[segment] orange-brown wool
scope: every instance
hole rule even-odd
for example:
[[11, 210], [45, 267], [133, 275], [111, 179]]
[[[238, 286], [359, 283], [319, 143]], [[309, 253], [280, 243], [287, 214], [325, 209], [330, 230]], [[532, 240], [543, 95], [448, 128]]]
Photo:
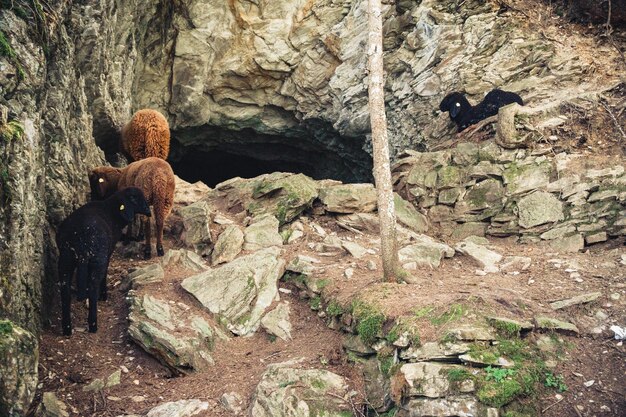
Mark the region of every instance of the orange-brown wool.
[[[175, 179], [173, 171], [169, 163], [157, 157], [149, 157], [130, 164], [124, 168], [100, 167], [93, 169], [90, 175], [90, 180], [93, 198], [106, 198], [110, 193], [130, 187], [137, 187], [142, 190], [149, 205], [153, 206], [153, 210], [157, 233], [157, 252], [159, 256], [163, 255], [162, 239], [164, 222], [169, 215], [173, 206], [175, 186]], [[144, 222], [144, 230], [146, 237], [146, 245], [145, 254], [148, 258], [151, 252], [150, 219], [146, 218]]]
[[136, 112], [128, 123], [122, 128], [121, 137], [121, 149], [132, 161], [136, 161], [150, 157], [156, 157], [165, 160], [169, 154], [170, 138], [170, 132], [168, 123], [166, 119], [160, 112], [150, 109], [143, 109]]

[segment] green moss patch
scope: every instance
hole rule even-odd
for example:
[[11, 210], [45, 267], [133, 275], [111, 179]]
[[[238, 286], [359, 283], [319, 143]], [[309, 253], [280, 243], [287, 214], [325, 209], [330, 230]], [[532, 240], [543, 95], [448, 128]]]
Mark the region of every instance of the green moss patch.
[[13, 332], [13, 325], [11, 321], [7, 320], [0, 320], [0, 335], [7, 335]]
[[522, 385], [517, 381], [513, 379], [507, 379], [500, 382], [492, 381], [486, 383], [482, 385], [477, 394], [479, 401], [489, 406], [499, 408], [511, 402], [523, 393]]
[[377, 336], [382, 334], [382, 329], [385, 318], [384, 314], [375, 307], [360, 301], [355, 301], [352, 305], [352, 313], [357, 323], [356, 329], [359, 336], [365, 344], [370, 344], [374, 342]]

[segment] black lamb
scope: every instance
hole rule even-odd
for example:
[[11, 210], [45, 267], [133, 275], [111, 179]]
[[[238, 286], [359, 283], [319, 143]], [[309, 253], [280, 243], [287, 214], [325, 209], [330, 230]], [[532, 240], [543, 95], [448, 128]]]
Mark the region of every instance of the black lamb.
[[473, 107], [461, 92], [453, 92], [447, 95], [441, 102], [439, 107], [442, 112], [449, 112], [450, 119], [456, 123], [460, 132], [470, 126], [498, 113], [499, 108], [512, 103], [517, 103], [523, 106], [523, 101], [521, 97], [515, 93], [494, 89], [488, 93], [482, 101]]
[[136, 214], [150, 215], [150, 209], [141, 190], [135, 187], [130, 187], [115, 193], [106, 200], [87, 203], [70, 214], [59, 226], [56, 239], [59, 250], [58, 270], [61, 283], [62, 323], [63, 334], [69, 336], [72, 332], [70, 309], [71, 309], [71, 285], [73, 273], [76, 269], [77, 297], [80, 301], [89, 298], [88, 329], [92, 333], [97, 331], [97, 300], [107, 300], [106, 275], [111, 255], [122, 234], [122, 229], [130, 223]]

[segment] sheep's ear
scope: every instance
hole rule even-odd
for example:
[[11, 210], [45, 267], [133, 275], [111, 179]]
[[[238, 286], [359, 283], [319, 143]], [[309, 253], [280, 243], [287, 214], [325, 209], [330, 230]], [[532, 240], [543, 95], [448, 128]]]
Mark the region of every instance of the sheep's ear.
[[453, 118], [457, 116], [460, 113], [461, 107], [460, 103], [456, 102], [451, 106], [450, 110], [450, 114], [451, 118]]

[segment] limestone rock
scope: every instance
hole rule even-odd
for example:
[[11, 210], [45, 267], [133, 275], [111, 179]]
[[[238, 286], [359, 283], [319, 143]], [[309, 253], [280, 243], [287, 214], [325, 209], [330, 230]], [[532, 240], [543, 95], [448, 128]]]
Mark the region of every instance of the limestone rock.
[[580, 333], [578, 329], [574, 324], [557, 319], [543, 316], [538, 316], [534, 318], [538, 329], [554, 330], [559, 332], [563, 332], [567, 333], [569, 332], [577, 334]]
[[200, 255], [192, 251], [184, 249], [170, 249], [165, 254], [161, 261], [163, 268], [180, 267], [196, 272], [199, 272], [208, 269], [208, 267]]
[[491, 329], [480, 326], [473, 326], [467, 325], [462, 327], [450, 329], [447, 334], [459, 341], [491, 341], [496, 340], [496, 336], [491, 330]]
[[465, 343], [454, 343], [448, 342], [444, 343], [432, 342], [425, 342], [422, 346], [409, 348], [401, 351], [400, 356], [403, 359], [414, 361], [456, 361], [458, 356], [468, 352], [470, 348], [469, 344]]
[[[299, 369], [292, 367], [297, 364], [293, 361], [280, 364], [270, 365], [262, 377], [253, 395], [251, 410], [251, 415], [258, 417], [270, 417], [291, 415], [296, 416], [311, 416], [314, 410], [324, 410], [316, 413], [331, 417], [339, 417], [350, 411], [350, 400], [356, 393], [350, 390], [345, 380], [340, 376], [325, 370], [309, 369]], [[325, 393], [332, 392], [332, 396]]]
[[239, 335], [245, 335], [253, 333], [258, 327], [265, 311], [278, 296], [277, 283], [285, 269], [285, 261], [279, 258], [281, 251], [278, 247], [271, 247], [238, 258], [231, 262], [185, 279], [181, 284], [183, 288], [194, 296], [211, 313], [219, 315], [232, 332]]
[[504, 181], [507, 186], [507, 191], [512, 194], [519, 194], [540, 188], [546, 187], [550, 181], [553, 168], [550, 162], [546, 161], [538, 163], [531, 163], [523, 165], [513, 163], [503, 172]]
[[499, 265], [500, 270], [503, 272], [514, 272], [525, 271], [530, 267], [532, 260], [530, 257], [512, 256], [505, 256]]
[[186, 206], [197, 202], [207, 197], [211, 190], [207, 185], [199, 181], [192, 184], [183, 180], [177, 176], [175, 176], [175, 185], [174, 204], [177, 205]]
[[305, 210], [310, 207], [312, 203], [318, 196], [318, 186], [316, 182], [309, 177], [303, 174], [296, 174], [275, 173], [262, 176], [254, 180], [252, 194], [251, 196], [253, 200], [248, 204], [247, 209], [254, 217], [263, 214], [272, 214], [277, 218], [280, 224], [288, 223], [299, 215]]
[[600, 292], [591, 292], [593, 293], [582, 294], [571, 298], [558, 301], [550, 303], [550, 307], [554, 310], [558, 310], [566, 308], [575, 305], [587, 303], [594, 301], [599, 298], [603, 294]]
[[137, 269], [126, 276], [123, 281], [123, 288], [136, 288], [145, 285], [162, 281], [164, 277], [164, 270], [160, 263], [153, 263], [141, 268]]
[[477, 236], [484, 237], [488, 226], [486, 223], [474, 222], [469, 222], [454, 226], [452, 233], [451, 238], [455, 240], [462, 240], [470, 236]]
[[8, 320], [0, 320], [0, 415], [15, 416], [25, 415], [36, 391], [38, 380], [38, 364], [39, 354], [37, 337]]
[[496, 329], [517, 329], [517, 333], [524, 331], [529, 331], [533, 329], [534, 325], [527, 321], [520, 321], [507, 318], [503, 317], [489, 317], [488, 320]]
[[368, 356], [372, 355], [377, 352], [369, 346], [365, 344], [359, 336], [355, 335], [348, 335], [344, 340], [343, 345], [344, 349], [360, 356]]
[[211, 255], [211, 264], [214, 265], [231, 261], [241, 252], [244, 242], [244, 234], [237, 225], [229, 225], [218, 237]]
[[291, 340], [291, 334], [292, 326], [289, 319], [290, 309], [289, 304], [281, 302], [272, 310], [265, 314], [261, 321], [261, 325], [268, 333], [286, 341]]
[[274, 246], [280, 246], [283, 244], [283, 240], [278, 231], [279, 221], [272, 215], [265, 215], [253, 219], [251, 224], [244, 230], [244, 243], [243, 248], [244, 250], [253, 251]]
[[355, 213], [360, 212], [362, 213], [374, 211], [377, 206], [377, 201], [376, 192], [372, 184], [344, 184], [340, 185], [334, 185], [329, 187], [321, 188], [319, 194], [319, 198], [327, 211], [337, 213]]
[[183, 224], [183, 232], [181, 238], [182, 242], [188, 247], [194, 250], [201, 255], [208, 255], [210, 252], [210, 245], [212, 241], [210, 227], [211, 222], [209, 204], [205, 201], [199, 201], [183, 208], [179, 211]]
[[231, 392], [229, 393], [224, 393], [220, 398], [220, 404], [228, 411], [236, 415], [238, 415], [242, 412], [243, 400], [239, 394], [235, 392]]
[[69, 414], [67, 410], [67, 405], [60, 401], [53, 392], [44, 392], [42, 397], [42, 401], [39, 405], [35, 414], [36, 417], [69, 417]]
[[511, 368], [515, 366], [515, 363], [506, 358], [502, 357], [493, 357], [490, 355], [486, 356], [481, 353], [474, 354], [470, 353], [468, 354], [460, 355], [459, 359], [465, 363], [476, 366], [494, 366], [507, 368]]
[[[498, 416], [497, 410], [489, 409], [479, 403], [475, 397], [469, 396], [450, 396], [445, 398], [429, 399], [411, 399], [396, 416], [401, 417], [411, 417], [434, 416], [443, 417], [466, 416], [487, 417]], [[494, 410], [495, 414], [489, 411]]]
[[556, 222], [564, 219], [562, 203], [553, 194], [541, 191], [538, 191], [524, 197], [518, 202], [519, 218], [519, 225], [525, 228], [529, 228], [543, 224]]
[[465, 255], [471, 258], [483, 268], [493, 267], [502, 260], [502, 255], [494, 251], [488, 249], [482, 245], [478, 245], [472, 242], [466, 240], [455, 245], [456, 250]]
[[308, 276], [313, 274], [315, 268], [314, 264], [321, 263], [318, 259], [304, 255], [298, 254], [290, 261], [285, 270], [299, 274], [303, 274]]
[[454, 250], [445, 244], [437, 242], [432, 239], [424, 236], [421, 240], [416, 243], [402, 248], [399, 252], [399, 257], [401, 262], [415, 262], [420, 266], [428, 266], [432, 268], [438, 268], [443, 257], [449, 257], [454, 254]]
[[178, 304], [171, 304], [166, 301], [147, 295], [139, 297], [133, 292], [129, 293], [130, 306], [128, 334], [141, 347], [176, 372], [185, 373], [192, 369], [203, 369], [214, 363], [211, 354], [214, 343], [215, 332], [203, 318], [196, 315], [190, 315], [185, 307]]
[[396, 193], [394, 193], [394, 202], [396, 214], [398, 221], [416, 233], [423, 233], [429, 230], [428, 219], [422, 213], [418, 212], [412, 204], [403, 199]]
[[560, 252], [578, 252], [584, 248], [584, 240], [581, 234], [575, 234], [570, 236], [550, 241], [550, 246], [551, 248]]
[[181, 400], [174, 402], [168, 402], [157, 406], [150, 410], [146, 415], [146, 417], [189, 417], [199, 415], [204, 411], [208, 410], [209, 406], [209, 403], [196, 399], [192, 399], [190, 400]]
[[367, 254], [367, 249], [356, 243], [354, 242], [346, 241], [342, 243], [342, 247], [352, 256], [358, 259], [361, 258]]
[[378, 358], [374, 357], [361, 360], [360, 365], [365, 383], [365, 393], [370, 407], [380, 412], [388, 409], [391, 402], [390, 387], [389, 378], [382, 372]]
[[450, 385], [446, 370], [452, 367], [433, 362], [419, 362], [417, 363], [410, 363], [402, 365], [400, 371], [403, 375], [409, 386], [408, 395], [412, 397], [424, 397], [435, 398], [447, 396]]

